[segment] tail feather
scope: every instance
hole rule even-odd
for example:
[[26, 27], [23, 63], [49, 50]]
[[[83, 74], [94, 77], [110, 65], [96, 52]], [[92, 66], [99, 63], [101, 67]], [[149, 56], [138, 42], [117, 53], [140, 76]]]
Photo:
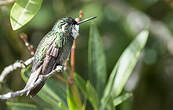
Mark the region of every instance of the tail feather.
[[47, 80], [42, 80], [44, 81], [40, 81], [42, 82], [33, 89], [27, 93], [29, 95], [33, 97], [34, 96], [39, 92], [44, 85], [46, 81]]
[[[29, 78], [25, 87], [25, 89], [29, 87], [34, 84], [36, 80], [37, 80], [42, 68], [42, 66], [40, 66], [36, 71], [32, 72]], [[29, 95], [30, 91], [29, 92], [28, 90], [27, 95]]]
[[[56, 63], [57, 54], [58, 50], [57, 51], [54, 47], [52, 51], [51, 51], [52, 53], [47, 54], [45, 58], [44, 57], [44, 61], [43, 64], [37, 69], [32, 71], [35, 71], [32, 73], [31, 74], [27, 84], [26, 83], [26, 88], [29, 87], [34, 84], [37, 80], [39, 76], [40, 75], [42, 74], [43, 75], [47, 74], [52, 71], [53, 68], [55, 67]], [[33, 96], [37, 94], [44, 85], [46, 80], [46, 79], [42, 81], [40, 81], [42, 82], [30, 91], [27, 92], [27, 95]]]

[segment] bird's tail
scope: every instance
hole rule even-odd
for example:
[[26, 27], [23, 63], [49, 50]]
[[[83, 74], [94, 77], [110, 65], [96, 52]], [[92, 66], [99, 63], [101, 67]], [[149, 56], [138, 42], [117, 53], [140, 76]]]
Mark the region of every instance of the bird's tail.
[[35, 88], [30, 91], [29, 90], [29, 94], [28, 92], [27, 94], [32, 97], [36, 95], [41, 89], [44, 85], [46, 81], [47, 80], [43, 80], [42, 82], [41, 80], [41, 83], [35, 87]]
[[[24, 89], [28, 88], [33, 86], [38, 78], [39, 75], [41, 71], [42, 66], [40, 66], [37, 70], [33, 72], [31, 70], [31, 74]], [[30, 91], [28, 91], [27, 94], [28, 96], [32, 90]], [[37, 88], [36, 86], [34, 89], [34, 91], [36, 87]], [[40, 84], [41, 86], [41, 83]], [[44, 85], [44, 84], [43, 83], [43, 85]], [[39, 85], [38, 84], [38, 86], [39, 86]], [[41, 89], [41, 88], [40, 87], [40, 89]]]

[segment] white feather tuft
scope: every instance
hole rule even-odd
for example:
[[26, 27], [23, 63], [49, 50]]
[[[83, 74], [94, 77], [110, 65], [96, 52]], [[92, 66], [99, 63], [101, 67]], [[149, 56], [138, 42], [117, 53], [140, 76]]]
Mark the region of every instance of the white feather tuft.
[[72, 29], [72, 35], [74, 39], [76, 39], [79, 33], [79, 25], [74, 25]]

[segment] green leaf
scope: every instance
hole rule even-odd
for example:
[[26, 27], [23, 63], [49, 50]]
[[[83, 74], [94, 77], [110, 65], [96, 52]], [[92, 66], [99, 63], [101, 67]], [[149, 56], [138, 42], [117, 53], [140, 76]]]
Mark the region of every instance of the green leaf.
[[90, 28], [89, 44], [88, 51], [88, 63], [89, 71], [88, 76], [89, 74], [89, 79], [96, 89], [97, 93], [98, 93], [99, 99], [101, 98], [105, 84], [106, 78], [106, 64], [104, 50], [102, 45], [102, 41], [100, 37], [99, 33], [96, 26], [93, 23]]
[[48, 79], [46, 82], [46, 83], [39, 93], [38, 94], [39, 97], [43, 100], [51, 105], [52, 105], [53, 108], [59, 108], [63, 110], [67, 110], [66, 99], [66, 93], [64, 89], [63, 91], [62, 85], [59, 84], [61, 83], [58, 83], [52, 79]]
[[82, 77], [77, 74], [74, 75], [75, 83], [80, 90], [81, 90], [83, 94], [87, 96], [86, 86], [86, 82]]
[[90, 83], [89, 81], [85, 82], [85, 80], [77, 74], [75, 74], [75, 84], [77, 85], [84, 95], [89, 101], [92, 105], [94, 109], [94, 110], [98, 110], [99, 106], [99, 102], [98, 95], [95, 89]]
[[86, 98], [82, 100], [85, 100], [83, 101], [82, 110], [86, 110], [87, 99]]
[[10, 109], [11, 110], [41, 110], [35, 105], [31, 104], [19, 103], [7, 102], [7, 104]]
[[[65, 86], [61, 84], [61, 83], [54, 80], [50, 78], [46, 81], [46, 82], [44, 86], [39, 92], [37, 95], [43, 100], [47, 103], [51, 105], [52, 105], [52, 107], [57, 109], [58, 108], [62, 110], [67, 110], [66, 97], [66, 93], [65, 88], [62, 87]], [[21, 73], [22, 75], [22, 77], [26, 83], [30, 74], [31, 68], [31, 66], [28, 67], [25, 69], [27, 70], [23, 69]]]
[[108, 104], [109, 99], [112, 98], [114, 99], [116, 97], [120, 94], [126, 83], [136, 64], [140, 54], [145, 45], [148, 38], [148, 33], [150, 33], [146, 30], [145, 30], [141, 32], [136, 38], [125, 50], [119, 59], [112, 72], [109, 78], [108, 82], [104, 91], [104, 95], [101, 101], [102, 102], [102, 106], [107, 106]]
[[21, 70], [21, 74], [22, 78], [24, 81], [26, 83], [29, 77], [31, 70], [31, 65], [27, 66], [26, 68], [22, 69]]
[[13, 6], [10, 13], [10, 19], [11, 25], [13, 30], [16, 30], [20, 28], [30, 21], [37, 13], [39, 10], [41, 6], [42, 2], [42, 0], [16, 0], [16, 1]]
[[99, 102], [98, 95], [95, 89], [91, 84], [89, 81], [87, 81], [86, 86], [86, 90], [88, 95], [88, 99], [94, 108], [94, 110], [98, 110], [99, 108]]
[[123, 95], [119, 96], [113, 100], [114, 107], [115, 106], [116, 106], [120, 104], [132, 96], [132, 93], [124, 93]]
[[[112, 84], [113, 84], [112, 86], [112, 90], [111, 92], [112, 96], [116, 96], [115, 97], [119, 95], [124, 87], [127, 81], [135, 66], [137, 62], [141, 52], [145, 45], [148, 38], [148, 34], [149, 32], [145, 30], [141, 32], [137, 37], [129, 46], [123, 53], [120, 58], [116, 65], [115, 70], [114, 68], [111, 74], [111, 75], [115, 76], [115, 78]], [[114, 75], [115, 74], [117, 75]]]
[[71, 85], [67, 88], [67, 98], [68, 106], [70, 110], [82, 110], [82, 105], [79, 92], [78, 91], [77, 87], [73, 84]]
[[78, 110], [78, 108], [73, 96], [72, 92], [70, 88], [71, 87], [68, 87], [67, 92], [67, 98], [68, 106], [69, 110]]

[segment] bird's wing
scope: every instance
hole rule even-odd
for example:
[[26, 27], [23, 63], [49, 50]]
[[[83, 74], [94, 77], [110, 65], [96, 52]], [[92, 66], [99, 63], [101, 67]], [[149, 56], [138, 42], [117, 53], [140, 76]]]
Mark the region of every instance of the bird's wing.
[[[32, 67], [31, 74], [25, 87], [26, 88], [33, 84], [34, 84], [38, 77], [41, 72], [42, 74], [44, 67], [46, 70], [45, 66], [46, 68], [45, 63], [48, 62], [49, 62], [47, 56], [49, 56], [48, 54], [48, 50], [49, 51], [53, 49], [53, 47], [55, 47], [56, 45], [56, 49], [60, 48], [60, 44], [59, 47], [56, 44], [55, 46], [54, 45], [56, 40], [56, 42], [59, 42], [60, 40], [62, 39], [60, 39], [57, 37], [55, 37], [59, 34], [57, 33], [48, 33], [40, 42], [37, 48], [36, 52], [34, 56], [33, 66]], [[56, 56], [58, 53], [58, 51], [57, 52], [56, 50]], [[53, 53], [51, 52], [50, 52], [51, 54]]]
[[[52, 32], [52, 31], [48, 33], [40, 42], [37, 48], [36, 52], [34, 56], [34, 59], [32, 68], [32, 72], [36, 70], [43, 62], [45, 57], [46, 57], [46, 53], [47, 51], [51, 46], [55, 40], [58, 41], [60, 41], [61, 40], [58, 33], [54, 32]], [[58, 46], [57, 48], [59, 48]]]

